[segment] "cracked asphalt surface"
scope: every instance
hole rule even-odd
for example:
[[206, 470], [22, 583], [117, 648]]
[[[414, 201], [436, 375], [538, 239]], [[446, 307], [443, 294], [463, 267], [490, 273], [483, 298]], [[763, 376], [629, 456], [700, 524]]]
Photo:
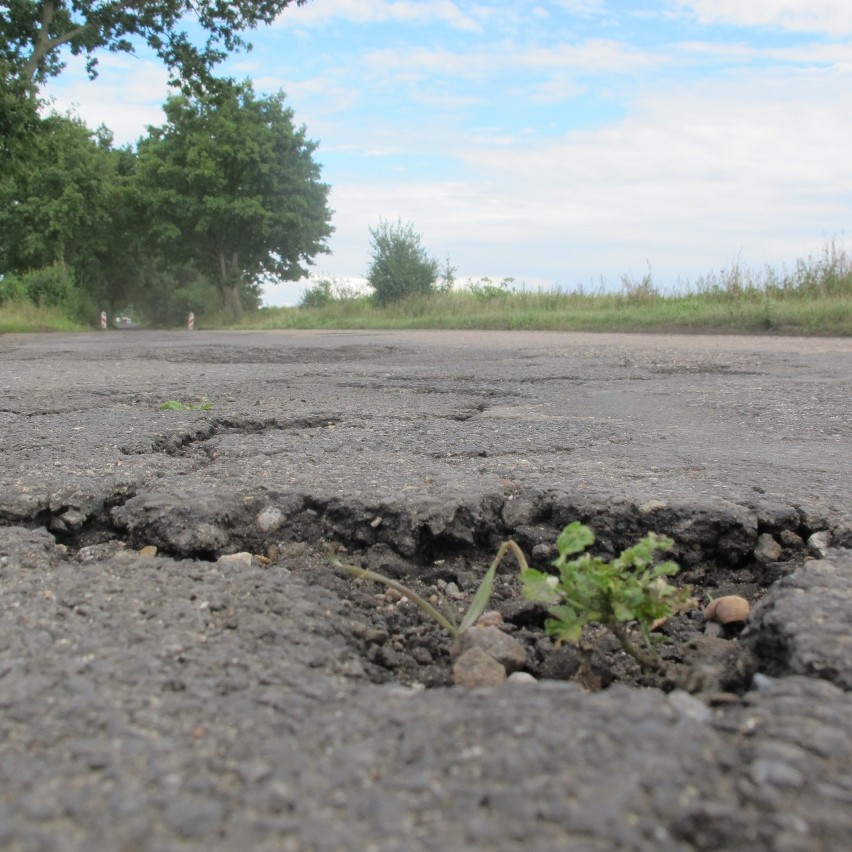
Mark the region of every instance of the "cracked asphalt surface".
[[[852, 342], [838, 339], [529, 333], [383, 332], [137, 332], [0, 336], [0, 846], [11, 849], [413, 849], [846, 849], [852, 832], [852, 615], [852, 505], [850, 497]], [[719, 705], [685, 693], [615, 687], [589, 695], [572, 683], [509, 684], [492, 690], [418, 689], [370, 682], [348, 602], [290, 563], [300, 559], [321, 567], [321, 539], [334, 540], [353, 550], [389, 549], [414, 571], [438, 558], [480, 558], [509, 534], [529, 546], [554, 540], [560, 526], [576, 517], [592, 523], [606, 547], [623, 546], [648, 528], [673, 536], [681, 564], [747, 573], [761, 534], [788, 543], [793, 557], [773, 568], [779, 579], [753, 613], [743, 639], [753, 647], [761, 669], [750, 690]], [[828, 534], [831, 548], [808, 552], [804, 542], [815, 533]], [[228, 563], [219, 556], [244, 551], [265, 557]], [[194, 408], [161, 410], [170, 399]], [[153, 544], [155, 559], [136, 552]]]

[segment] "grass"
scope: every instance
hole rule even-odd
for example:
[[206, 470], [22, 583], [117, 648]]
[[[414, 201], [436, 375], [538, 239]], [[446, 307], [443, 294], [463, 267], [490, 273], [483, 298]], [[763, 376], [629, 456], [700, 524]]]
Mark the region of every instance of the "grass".
[[84, 326], [69, 318], [57, 307], [38, 306], [26, 300], [16, 300], [0, 304], [0, 333], [19, 333], [53, 331], [71, 332], [89, 330]]
[[468, 289], [414, 296], [380, 308], [365, 296], [335, 299], [321, 308], [267, 308], [245, 318], [240, 327], [263, 329], [517, 329], [576, 331], [664, 331], [852, 336], [852, 262], [846, 253], [831, 243], [820, 257], [799, 261], [793, 270], [780, 273], [768, 268], [758, 273], [744, 271], [737, 266], [686, 285], [678, 293], [664, 294], [655, 289], [649, 274], [638, 282], [625, 278], [619, 293], [553, 289], [533, 292], [477, 286]]
[[[320, 307], [290, 308], [265, 308], [247, 315], [235, 327], [208, 315], [204, 328], [285, 329], [451, 329], [658, 332], [683, 332], [852, 336], [852, 261], [846, 251], [830, 242], [818, 256], [798, 261], [792, 270], [743, 271], [738, 265], [687, 283], [671, 294], [657, 291], [649, 273], [638, 281], [624, 277], [619, 292], [560, 289], [529, 291], [511, 289], [508, 278], [496, 286], [486, 279], [460, 290], [413, 296], [383, 307], [376, 307], [368, 296], [359, 296], [346, 288], [334, 288], [331, 301]], [[0, 303], [0, 332], [77, 331], [85, 328], [62, 314], [58, 308], [37, 307], [23, 301]]]

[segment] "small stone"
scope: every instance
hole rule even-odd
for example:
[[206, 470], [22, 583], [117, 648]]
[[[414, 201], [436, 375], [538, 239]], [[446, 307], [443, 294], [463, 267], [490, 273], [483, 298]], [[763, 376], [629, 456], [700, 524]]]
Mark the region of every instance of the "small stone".
[[498, 627], [505, 622], [504, 621], [502, 614], [494, 609], [483, 613], [476, 622], [476, 625], [481, 627], [488, 626]]
[[805, 542], [797, 533], [786, 529], [781, 531], [779, 536], [781, 544], [786, 548], [793, 550], [800, 550], [805, 548]]
[[222, 556], [217, 560], [217, 564], [223, 567], [240, 568], [247, 568], [251, 567], [252, 561], [252, 554], [247, 552], [240, 552], [232, 554], [227, 554]]
[[642, 503], [639, 507], [640, 514], [647, 515], [659, 510], [667, 508], [667, 504], [658, 500], [652, 499]]
[[752, 687], [757, 691], [767, 692], [775, 688], [777, 681], [777, 679], [758, 672], [754, 674], [752, 681]]
[[140, 548], [139, 553], [140, 556], [148, 558], [155, 557], [158, 551], [157, 547], [153, 545], [148, 545]]
[[376, 516], [370, 523], [371, 528], [375, 529], [382, 525], [383, 519], [381, 516]]
[[281, 510], [275, 507], [267, 507], [259, 512], [255, 522], [259, 530], [264, 533], [268, 533], [273, 532], [280, 528], [285, 518]]
[[369, 628], [364, 631], [363, 637], [366, 642], [370, 644], [381, 645], [385, 643], [389, 638], [389, 634], [386, 630], [379, 628]]
[[831, 533], [826, 530], [814, 533], [808, 538], [807, 545], [812, 554], [820, 558], [826, 558], [831, 544]]
[[515, 671], [510, 674], [507, 679], [507, 682], [524, 684], [537, 683], [537, 679], [530, 673], [522, 671]]
[[85, 523], [87, 516], [81, 512], [75, 509], [70, 509], [61, 515], [61, 519], [68, 528], [72, 530], [77, 530]]
[[685, 718], [695, 721], [705, 723], [710, 721], [712, 717], [712, 713], [706, 704], [683, 690], [676, 690], [668, 695], [669, 703]]
[[454, 644], [452, 651], [453, 655], [459, 657], [463, 655], [471, 648], [478, 648], [498, 662], [509, 673], [523, 668], [526, 664], [526, 654], [524, 646], [518, 641], [494, 626], [474, 626], [462, 632]]
[[455, 599], [462, 599], [464, 596], [455, 582], [448, 582], [445, 588], [445, 592], [448, 597]]
[[707, 621], [715, 621], [723, 625], [744, 622], [748, 617], [750, 610], [750, 605], [746, 599], [736, 595], [726, 595], [711, 601], [704, 611], [704, 616]]
[[763, 563], [768, 563], [780, 561], [782, 554], [782, 548], [774, 538], [769, 534], [761, 534], [758, 538], [758, 544], [754, 551], [754, 555], [757, 560]]
[[74, 557], [77, 562], [83, 563], [87, 563], [107, 558], [125, 549], [125, 544], [117, 540], [110, 541], [84, 547], [79, 550]]
[[504, 667], [492, 657], [480, 648], [476, 647], [471, 647], [460, 656], [453, 665], [453, 678], [456, 685], [472, 688], [497, 686], [506, 681], [507, 676]]
[[552, 547], [547, 544], [536, 544], [531, 551], [531, 556], [535, 559], [546, 559], [552, 555]]

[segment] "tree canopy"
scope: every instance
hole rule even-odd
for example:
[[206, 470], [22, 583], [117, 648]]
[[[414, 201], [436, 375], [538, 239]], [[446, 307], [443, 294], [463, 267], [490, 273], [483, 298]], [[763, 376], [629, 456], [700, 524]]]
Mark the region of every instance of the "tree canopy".
[[[95, 76], [98, 51], [133, 52], [133, 39], [142, 39], [170, 69], [173, 81], [189, 88], [196, 84], [209, 82], [211, 68], [235, 50], [251, 47], [240, 34], [261, 24], [271, 23], [289, 4], [303, 5], [307, 0], [183, 0], [11, 0], [1, 0], [0, 5], [0, 57], [5, 71], [33, 88], [61, 72], [64, 66], [59, 49], [67, 46], [73, 55], [85, 55], [90, 76]], [[200, 30], [200, 43], [193, 42], [187, 30], [193, 26]]]
[[292, 110], [284, 107], [284, 94], [258, 98], [249, 83], [226, 83], [214, 94], [192, 97], [180, 95], [170, 98], [164, 107], [168, 122], [162, 127], [149, 129], [149, 136], [139, 142], [135, 181], [137, 197], [146, 214], [146, 229], [157, 240], [159, 251], [177, 264], [190, 262], [217, 284], [222, 306], [238, 316], [242, 311], [241, 294], [258, 286], [265, 277], [296, 278], [306, 274], [314, 255], [327, 251], [326, 240], [332, 231], [327, 203], [329, 187], [320, 181], [320, 167], [313, 159], [316, 143], [307, 139], [305, 128], [294, 127]]

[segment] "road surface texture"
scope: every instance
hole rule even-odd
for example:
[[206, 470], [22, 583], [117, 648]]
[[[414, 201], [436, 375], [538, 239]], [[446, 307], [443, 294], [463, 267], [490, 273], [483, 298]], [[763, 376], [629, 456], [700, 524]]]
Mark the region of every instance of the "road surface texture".
[[[852, 836], [852, 507], [850, 500], [852, 340], [472, 332], [109, 332], [92, 335], [0, 335], [0, 847], [12, 850], [686, 850], [691, 849], [846, 850]], [[345, 589], [364, 584], [337, 578], [323, 554], [323, 541], [334, 542], [355, 560], [469, 595], [500, 541], [511, 535], [546, 562], [559, 529], [574, 518], [593, 525], [603, 548], [616, 551], [650, 529], [670, 535], [689, 577], [761, 590], [743, 634], [709, 638], [698, 610], [695, 642], [727, 642], [751, 653], [747, 682], [738, 687], [635, 688], [622, 683], [587, 692], [577, 682], [543, 678], [480, 689], [428, 685], [438, 663], [422, 648], [423, 679], [380, 677], [400, 654], [389, 613], [382, 631]], [[401, 603], [363, 587], [384, 613]], [[499, 577], [507, 585], [516, 569], [506, 562]]]

